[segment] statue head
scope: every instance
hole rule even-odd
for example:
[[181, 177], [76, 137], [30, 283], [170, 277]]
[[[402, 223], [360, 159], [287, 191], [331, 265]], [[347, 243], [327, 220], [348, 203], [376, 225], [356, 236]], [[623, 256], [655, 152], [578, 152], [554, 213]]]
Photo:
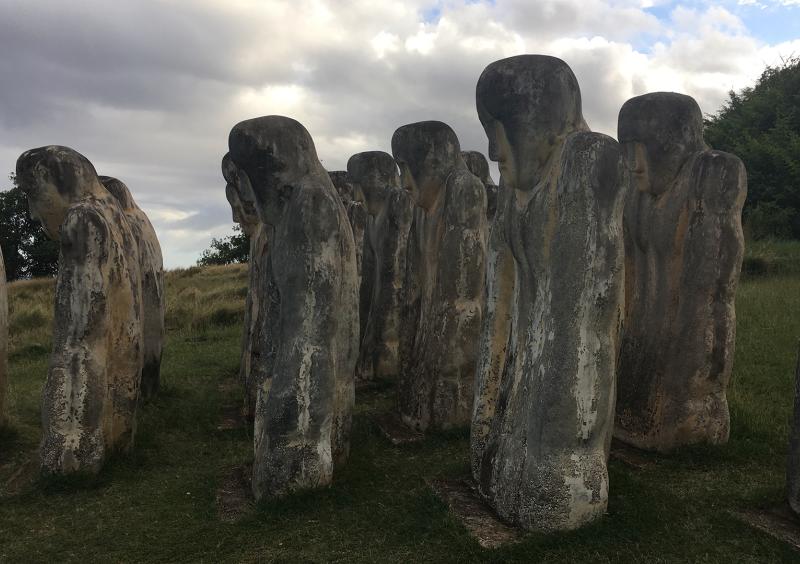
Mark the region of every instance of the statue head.
[[492, 185], [493, 182], [490, 176], [488, 162], [485, 156], [480, 151], [465, 151], [461, 153], [468, 168], [473, 175], [479, 178], [484, 185]]
[[127, 210], [136, 207], [135, 201], [134, 201], [127, 185], [117, 178], [106, 176], [99, 176], [100, 181], [106, 189], [120, 204], [121, 208]]
[[428, 210], [436, 202], [444, 186], [448, 176], [461, 160], [459, 142], [455, 133], [447, 124], [437, 121], [426, 121], [404, 125], [396, 130], [392, 138], [392, 152], [400, 171], [402, 186], [412, 194], [418, 206]]
[[703, 136], [703, 125], [702, 112], [694, 99], [680, 93], [658, 92], [635, 97], [627, 101], [620, 110], [618, 121], [618, 138], [623, 150], [627, 166], [631, 172], [631, 177], [637, 189], [658, 195], [667, 190], [677, 177], [682, 166], [692, 154], [707, 149]]
[[558, 150], [566, 136], [574, 131], [589, 130], [582, 115], [580, 88], [575, 75], [566, 63], [558, 58], [541, 55], [521, 55], [500, 60], [488, 65], [479, 78], [476, 89], [476, 101], [479, 117], [489, 141], [489, 159], [497, 162], [505, 185], [518, 190], [531, 191], [542, 179], [551, 156]]
[[244, 232], [249, 236], [253, 234], [260, 221], [254, 193], [247, 174], [243, 174], [228, 153], [223, 157], [221, 166], [223, 176], [226, 181], [226, 198], [231, 206], [233, 221], [239, 224]]
[[35, 220], [41, 223], [48, 237], [58, 241], [60, 237], [59, 231], [69, 209], [72, 205], [93, 194], [100, 195], [105, 191], [100, 183], [95, 168], [87, 158], [73, 149], [62, 146], [47, 146], [25, 151], [18, 159], [16, 165], [16, 175], [18, 184], [27, 197], [31, 216]]
[[364, 203], [364, 196], [360, 188], [352, 180], [347, 171], [330, 171], [328, 174], [334, 187], [339, 195], [342, 202], [346, 205], [352, 202]]
[[350, 157], [347, 164], [348, 173], [352, 181], [360, 190], [363, 195], [367, 211], [372, 216], [378, 215], [392, 191], [400, 188], [400, 178], [395, 160], [392, 156], [385, 152], [379, 151], [360, 152]]
[[234, 126], [229, 135], [229, 155], [238, 170], [240, 184], [246, 177], [253, 190], [258, 215], [265, 224], [274, 225], [279, 221], [286, 202], [297, 185], [310, 175], [319, 176], [326, 173], [318, 159], [312, 138], [303, 125], [288, 117], [273, 115], [243, 121]]

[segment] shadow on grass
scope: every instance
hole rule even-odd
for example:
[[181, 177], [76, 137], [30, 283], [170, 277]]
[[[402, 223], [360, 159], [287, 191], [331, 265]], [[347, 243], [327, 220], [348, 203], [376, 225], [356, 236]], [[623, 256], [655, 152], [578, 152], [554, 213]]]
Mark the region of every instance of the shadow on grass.
[[4, 426], [0, 427], [0, 465], [8, 463], [12, 460], [14, 454], [23, 448], [24, 442], [22, 435], [17, 429], [9, 424]]
[[49, 346], [37, 343], [33, 343], [21, 347], [13, 351], [9, 356], [9, 362], [32, 361], [36, 361], [46, 356], [50, 353], [51, 349]]

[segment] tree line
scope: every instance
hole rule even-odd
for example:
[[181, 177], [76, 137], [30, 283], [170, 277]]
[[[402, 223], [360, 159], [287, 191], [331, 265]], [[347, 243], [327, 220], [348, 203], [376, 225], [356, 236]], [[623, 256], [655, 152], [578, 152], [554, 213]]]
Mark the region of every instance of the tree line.
[[707, 118], [705, 122], [706, 139], [713, 148], [736, 154], [745, 164], [748, 174], [748, 194], [744, 210], [746, 236], [752, 239], [800, 239], [800, 58], [795, 57], [776, 67], [767, 67], [754, 85], [739, 92], [730, 92], [727, 101], [717, 113]]

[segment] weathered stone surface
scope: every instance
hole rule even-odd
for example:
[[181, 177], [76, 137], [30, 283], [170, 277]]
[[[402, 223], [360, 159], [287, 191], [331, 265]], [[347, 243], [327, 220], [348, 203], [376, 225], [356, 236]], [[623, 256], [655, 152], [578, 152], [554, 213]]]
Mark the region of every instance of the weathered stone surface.
[[518, 542], [522, 539], [522, 530], [511, 527], [499, 520], [497, 516], [477, 490], [475, 483], [469, 479], [435, 479], [426, 481], [437, 497], [446, 505], [450, 511], [462, 524], [471, 536], [485, 549], [494, 549]]
[[779, 506], [763, 509], [748, 509], [731, 512], [737, 519], [762, 532], [767, 534], [780, 541], [788, 544], [796, 551], [800, 551], [800, 521], [790, 508], [783, 504]]
[[6, 276], [2, 251], [0, 249], [0, 427], [5, 425], [7, 418], [8, 373], [8, 306], [6, 280]]
[[17, 177], [28, 198], [31, 216], [41, 222], [48, 236], [60, 242], [59, 269], [56, 285], [53, 346], [48, 375], [43, 391], [42, 414], [41, 469], [46, 473], [97, 472], [111, 450], [130, 450], [134, 439], [143, 358], [141, 270], [135, 233], [118, 201], [106, 190], [88, 159], [70, 148], [50, 146], [24, 152], [17, 161]]
[[795, 373], [795, 385], [794, 408], [790, 429], [790, 438], [787, 469], [787, 497], [790, 508], [796, 514], [800, 515], [800, 347], [798, 347], [798, 355]]
[[235, 523], [252, 514], [256, 508], [253, 500], [251, 480], [252, 474], [252, 469], [250, 465], [228, 468], [216, 493], [216, 500], [217, 514], [220, 521], [227, 523]]
[[[359, 340], [363, 338], [369, 314], [369, 307], [371, 303], [374, 263], [364, 264], [365, 259], [364, 252], [367, 229], [369, 218], [364, 201], [364, 196], [359, 186], [354, 184], [347, 171], [332, 171], [328, 173], [345, 207], [355, 242], [357, 271], [359, 283]], [[372, 255], [366, 257], [366, 261], [372, 261]], [[363, 276], [366, 271], [368, 276]]]
[[682, 445], [704, 442], [718, 444], [728, 441], [729, 417], [726, 393], [733, 362], [735, 330], [735, 294], [744, 248], [740, 216], [746, 193], [746, 172], [740, 160], [732, 155], [707, 149], [702, 136], [702, 113], [693, 98], [675, 93], [653, 93], [628, 100], [619, 113], [619, 138], [631, 173], [624, 219], [626, 258], [626, 299], [625, 328], [618, 373], [618, 394], [615, 435], [621, 440], [639, 448], [664, 452]]
[[589, 132], [582, 116], [580, 91], [575, 76], [564, 62], [553, 57], [526, 55], [497, 61], [484, 69], [477, 86], [477, 109], [489, 141], [489, 157], [499, 163], [501, 174], [501, 205], [494, 222], [490, 241], [487, 311], [481, 340], [471, 440], [472, 472], [481, 492], [502, 518], [532, 531], [572, 530], [605, 514], [608, 497], [607, 463], [612, 432], [615, 394], [614, 375], [623, 298], [623, 262], [622, 221], [624, 170], [618, 144], [610, 137]]
[[239, 224], [250, 240], [248, 271], [249, 281], [246, 299], [240, 360], [240, 379], [245, 391], [245, 404], [248, 421], [252, 421], [255, 416], [255, 407], [258, 390], [266, 378], [267, 368], [275, 354], [274, 345], [268, 342], [265, 327], [270, 314], [275, 318], [274, 304], [270, 304], [266, 295], [267, 282], [265, 278], [267, 267], [269, 244], [267, 234], [269, 230], [261, 221], [258, 215], [255, 195], [247, 177], [239, 175], [238, 169], [227, 153], [222, 162], [222, 172], [226, 182], [226, 196], [231, 206], [233, 221]]
[[152, 398], [157, 392], [160, 386], [160, 369], [165, 333], [165, 317], [166, 303], [163, 260], [160, 244], [155, 231], [148, 217], [135, 202], [127, 186], [119, 179], [101, 175], [100, 180], [109, 192], [116, 198], [127, 218], [139, 248], [143, 311], [142, 325], [143, 329], [143, 363], [140, 388], [140, 397], [145, 400]]
[[397, 412], [391, 411], [378, 414], [372, 418], [382, 435], [390, 442], [396, 446], [419, 442], [424, 440], [424, 435], [420, 432], [410, 427], [403, 422], [400, 416]]
[[429, 121], [405, 125], [394, 132], [392, 150], [404, 185], [416, 202], [409, 239], [403, 312], [405, 328], [401, 337], [401, 374], [398, 385], [398, 408], [405, 423], [419, 430], [450, 428], [469, 424], [472, 405], [477, 343], [482, 319], [487, 225], [485, 188], [469, 170], [461, 155], [458, 139], [452, 129], [442, 122]]
[[367, 318], [362, 336], [360, 352], [356, 375], [360, 381], [368, 381], [375, 378], [395, 379], [399, 373], [399, 347], [403, 280], [405, 269], [408, 236], [411, 224], [413, 202], [409, 193], [402, 189], [398, 170], [393, 157], [386, 152], [374, 151], [355, 154], [348, 161], [348, 173], [352, 182], [364, 197], [365, 208], [368, 214], [365, 237], [361, 292], [361, 301], [368, 304], [361, 309]]
[[486, 189], [487, 199], [487, 218], [490, 224], [494, 218], [497, 208], [498, 192], [499, 188], [492, 179], [490, 174], [488, 162], [483, 154], [478, 151], [463, 151], [462, 155], [470, 171], [474, 175], [480, 179]]
[[264, 275], [266, 318], [264, 339], [275, 353], [264, 360], [266, 375], [258, 390], [254, 429], [253, 493], [257, 499], [284, 495], [298, 489], [323, 486], [331, 482], [334, 469], [347, 460], [352, 408], [354, 400], [354, 372], [358, 349], [358, 293], [354, 243], [346, 212], [329, 177], [318, 160], [312, 138], [300, 123], [287, 117], [269, 116], [243, 121], [233, 128], [229, 137], [230, 157], [240, 179], [246, 178], [254, 192], [258, 216], [267, 229], [270, 246]]

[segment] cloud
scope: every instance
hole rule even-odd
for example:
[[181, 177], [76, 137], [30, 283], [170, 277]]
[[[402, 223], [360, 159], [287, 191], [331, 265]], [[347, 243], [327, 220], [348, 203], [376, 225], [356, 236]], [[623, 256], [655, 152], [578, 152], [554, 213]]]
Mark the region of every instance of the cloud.
[[730, 89], [749, 85], [766, 66], [800, 49], [798, 41], [772, 45], [752, 36], [730, 3], [711, 5], [645, 0], [493, 0], [420, 0], [375, 2], [366, 0], [185, 0], [88, 0], [66, 3], [55, 0], [6, 0], [0, 6], [0, 74], [0, 160], [10, 173], [17, 156], [26, 148], [55, 143], [69, 145], [89, 156], [100, 172], [123, 178], [156, 225], [168, 266], [192, 264], [213, 237], [230, 232], [231, 220], [219, 168], [230, 128], [241, 119], [276, 113], [294, 116], [310, 130], [324, 165], [330, 170], [343, 169], [350, 154], [364, 150], [388, 150], [392, 133], [400, 124], [435, 118], [452, 124], [465, 149], [486, 150], [486, 141], [474, 109], [474, 87], [480, 72], [493, 60], [525, 52], [555, 54], [571, 64], [582, 87], [585, 114], [593, 129], [614, 135], [618, 108], [627, 98], [652, 90], [677, 90], [695, 96], [706, 113], [716, 111]]

